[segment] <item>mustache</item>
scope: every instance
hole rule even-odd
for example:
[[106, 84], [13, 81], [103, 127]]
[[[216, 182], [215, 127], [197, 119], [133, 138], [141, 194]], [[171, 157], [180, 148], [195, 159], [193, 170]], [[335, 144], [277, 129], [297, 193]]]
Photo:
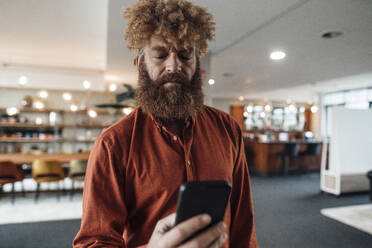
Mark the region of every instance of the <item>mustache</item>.
[[160, 86], [168, 82], [175, 82], [180, 84], [185, 85], [185, 86], [190, 84], [190, 80], [184, 75], [180, 73], [172, 73], [165, 75], [162, 77], [161, 77], [155, 81], [156, 85]]

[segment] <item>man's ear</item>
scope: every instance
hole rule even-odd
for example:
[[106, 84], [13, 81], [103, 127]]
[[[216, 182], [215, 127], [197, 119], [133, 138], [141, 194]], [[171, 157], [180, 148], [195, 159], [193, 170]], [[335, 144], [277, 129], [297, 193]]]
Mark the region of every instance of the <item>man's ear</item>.
[[144, 54], [144, 49], [142, 48], [141, 47], [138, 51], [136, 56], [134, 60], [134, 65], [138, 67], [136, 68], [139, 69], [140, 65], [141, 56], [145, 55]]
[[139, 64], [140, 56], [141, 55], [137, 54], [134, 60], [134, 64], [139, 70]]

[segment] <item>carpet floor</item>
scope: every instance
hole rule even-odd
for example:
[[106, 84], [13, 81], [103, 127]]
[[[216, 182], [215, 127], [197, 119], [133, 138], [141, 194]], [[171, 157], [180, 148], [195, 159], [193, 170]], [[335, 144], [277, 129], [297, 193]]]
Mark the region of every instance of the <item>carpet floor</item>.
[[[324, 208], [362, 204], [369, 203], [368, 194], [350, 194], [336, 197], [326, 194], [321, 194], [319, 190], [319, 182], [320, 178], [318, 174], [304, 175], [298, 175], [283, 177], [252, 177], [252, 187], [255, 211], [255, 219], [257, 236], [261, 248], [286, 248], [299, 247], [304, 248], [311, 247], [328, 248], [371, 247], [372, 241], [372, 236], [349, 226], [321, 215], [320, 210]], [[55, 221], [0, 225], [0, 247], [5, 248], [47, 248], [57, 248], [71, 247], [72, 241], [80, 226], [80, 220], [64, 220], [62, 221]], [[8, 201], [7, 197], [2, 197], [0, 203]]]

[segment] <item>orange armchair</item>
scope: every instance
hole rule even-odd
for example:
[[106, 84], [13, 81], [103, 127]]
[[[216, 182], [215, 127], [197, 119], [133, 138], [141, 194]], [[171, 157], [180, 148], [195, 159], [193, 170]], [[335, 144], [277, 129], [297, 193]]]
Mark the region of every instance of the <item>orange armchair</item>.
[[23, 171], [17, 168], [17, 165], [12, 162], [8, 161], [4, 161], [6, 162], [0, 162], [0, 186], [1, 188], [4, 184], [11, 183], [12, 185], [12, 203], [14, 203], [15, 199], [15, 182], [19, 182], [18, 181], [22, 182], [22, 189], [24, 196], [25, 194], [23, 183], [24, 175]]
[[[40, 194], [40, 184], [46, 182], [58, 182], [64, 179], [64, 171], [61, 162], [54, 160], [40, 159], [38, 159], [33, 162], [32, 167], [32, 176], [34, 180], [35, 180], [37, 184], [37, 188], [35, 196], [35, 201], [36, 203], [38, 199]], [[60, 193], [59, 184], [57, 183], [58, 188], [57, 197], [58, 201], [60, 198]]]

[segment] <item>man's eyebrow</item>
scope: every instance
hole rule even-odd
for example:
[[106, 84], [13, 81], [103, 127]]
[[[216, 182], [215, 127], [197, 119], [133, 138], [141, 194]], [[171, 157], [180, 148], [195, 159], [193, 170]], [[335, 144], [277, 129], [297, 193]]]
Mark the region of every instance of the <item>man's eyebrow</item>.
[[194, 51], [194, 48], [192, 47], [189, 48], [180, 50], [180, 52], [184, 52], [191, 53]]
[[151, 48], [151, 50], [155, 51], [164, 52], [162, 51], [167, 51], [167, 48], [163, 46], [157, 45], [159, 46], [155, 46]]

